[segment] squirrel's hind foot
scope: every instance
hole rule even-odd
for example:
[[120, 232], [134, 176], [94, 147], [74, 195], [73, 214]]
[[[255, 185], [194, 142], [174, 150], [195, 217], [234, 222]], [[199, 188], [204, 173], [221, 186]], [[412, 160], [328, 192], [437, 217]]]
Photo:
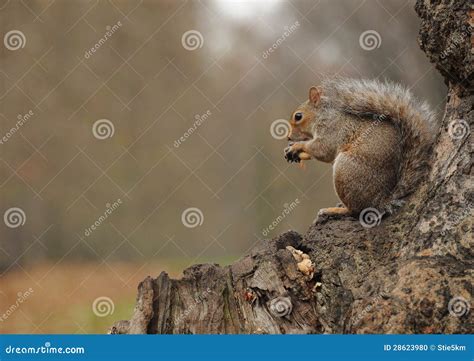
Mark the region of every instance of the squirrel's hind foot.
[[321, 222], [326, 221], [330, 219], [338, 219], [343, 218], [349, 216], [351, 216], [351, 213], [346, 207], [342, 206], [343, 207], [333, 207], [320, 209], [317, 215], [316, 221]]

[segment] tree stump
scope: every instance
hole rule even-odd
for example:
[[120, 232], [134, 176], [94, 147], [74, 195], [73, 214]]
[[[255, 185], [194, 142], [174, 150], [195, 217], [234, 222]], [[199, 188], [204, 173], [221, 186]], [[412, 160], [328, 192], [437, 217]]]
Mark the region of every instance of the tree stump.
[[317, 219], [304, 236], [291, 231], [257, 245], [250, 253], [231, 265], [224, 267], [214, 264], [195, 265], [185, 270], [183, 279], [173, 280], [165, 272], [155, 279], [148, 277], [139, 284], [137, 301], [132, 320], [116, 322], [109, 333], [191, 334], [252, 333], [472, 333], [471, 313], [473, 268], [472, 235], [473, 206], [472, 147], [470, 129], [473, 125], [473, 39], [471, 31], [474, 20], [474, 11], [465, 0], [418, 1], [415, 8], [422, 21], [419, 38], [420, 46], [444, 77], [448, 87], [446, 111], [440, 122], [432, 156], [430, 177], [412, 196], [397, 214], [363, 227], [359, 219], [347, 218], [341, 220]]

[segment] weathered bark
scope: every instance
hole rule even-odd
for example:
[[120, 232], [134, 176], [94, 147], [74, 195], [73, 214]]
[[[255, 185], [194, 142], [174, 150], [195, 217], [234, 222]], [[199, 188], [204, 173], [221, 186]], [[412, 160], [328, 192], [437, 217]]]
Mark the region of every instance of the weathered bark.
[[[474, 15], [467, 2], [462, 0], [417, 1], [416, 10], [422, 20], [419, 40], [421, 47], [445, 78], [449, 89], [445, 115], [440, 125], [434, 149], [430, 177], [397, 214], [386, 218], [376, 227], [364, 229], [358, 219], [347, 218], [341, 220], [317, 219], [304, 236], [291, 231], [260, 244], [249, 254], [230, 266], [196, 265], [185, 270], [183, 279], [172, 280], [164, 272], [157, 279], [147, 278], [139, 286], [137, 304], [131, 321], [121, 321], [111, 328], [111, 333], [465, 333], [473, 331], [469, 308], [472, 303], [472, 217], [473, 205], [471, 128], [473, 124], [473, 74], [471, 25]], [[292, 246], [308, 255], [314, 267], [314, 273], [305, 257], [286, 246]]]

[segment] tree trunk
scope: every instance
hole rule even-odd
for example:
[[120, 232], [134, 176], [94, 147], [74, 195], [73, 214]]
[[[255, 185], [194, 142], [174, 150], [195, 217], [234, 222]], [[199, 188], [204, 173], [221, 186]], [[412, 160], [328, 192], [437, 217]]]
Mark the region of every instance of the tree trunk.
[[469, 309], [472, 302], [472, 221], [473, 201], [471, 144], [469, 131], [473, 123], [473, 59], [471, 27], [474, 21], [474, 12], [465, 0], [444, 0], [438, 1], [418, 0], [415, 9], [422, 20], [419, 41], [422, 48], [444, 77], [448, 86], [446, 112], [439, 128], [434, 148], [430, 177], [396, 215], [385, 218], [380, 225], [369, 228], [362, 227], [358, 219], [347, 218], [341, 220], [317, 219], [304, 236], [292, 231], [285, 233], [274, 239], [262, 242], [249, 254], [230, 266], [196, 265], [185, 270], [183, 279], [173, 280], [164, 272], [156, 280], [148, 276], [138, 287], [137, 303], [131, 321], [118, 321], [111, 329], [111, 333], [402, 333], [462, 333], [473, 332]]

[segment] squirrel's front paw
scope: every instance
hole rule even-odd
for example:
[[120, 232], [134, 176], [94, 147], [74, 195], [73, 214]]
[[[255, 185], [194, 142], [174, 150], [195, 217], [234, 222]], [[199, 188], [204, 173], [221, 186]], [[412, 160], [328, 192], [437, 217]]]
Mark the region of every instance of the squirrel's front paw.
[[292, 146], [288, 146], [288, 147], [284, 149], [284, 153], [285, 157], [286, 160], [291, 163], [294, 162], [298, 163], [302, 160], [299, 157], [299, 152], [300, 154], [301, 150], [295, 150]]

